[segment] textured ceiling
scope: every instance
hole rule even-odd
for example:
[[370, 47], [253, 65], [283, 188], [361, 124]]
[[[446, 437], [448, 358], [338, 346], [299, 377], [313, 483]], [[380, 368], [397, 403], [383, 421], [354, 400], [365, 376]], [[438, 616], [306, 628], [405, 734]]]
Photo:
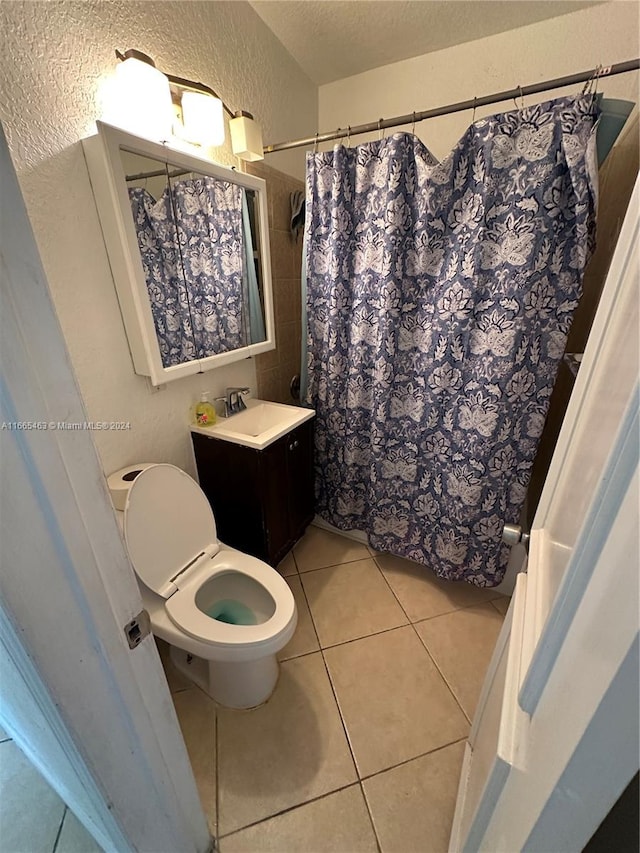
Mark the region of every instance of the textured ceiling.
[[477, 39], [578, 10], [602, 1], [586, 2], [579, 0], [541, 0], [537, 3], [526, 0], [453, 0], [447, 3], [436, 0], [249, 0], [252, 6], [310, 78], [319, 85], [356, 74], [383, 65]]

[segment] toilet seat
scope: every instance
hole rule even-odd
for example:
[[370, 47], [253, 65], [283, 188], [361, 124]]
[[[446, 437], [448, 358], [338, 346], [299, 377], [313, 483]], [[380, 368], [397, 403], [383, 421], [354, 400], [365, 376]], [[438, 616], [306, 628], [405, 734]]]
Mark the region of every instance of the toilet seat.
[[[239, 644], [259, 644], [278, 640], [283, 633], [289, 630], [291, 621], [295, 611], [295, 604], [287, 584], [276, 571], [258, 559], [232, 549], [224, 549], [209, 561], [210, 569], [201, 564], [200, 571], [185, 574], [184, 581], [178, 580], [179, 590], [166, 601], [165, 609], [173, 623], [194, 639], [222, 646], [233, 647]], [[197, 607], [195, 599], [197, 592], [209, 580], [228, 571], [246, 575], [257, 582], [269, 593], [274, 603], [274, 613], [267, 621], [256, 625], [237, 625], [223, 622], [209, 616]]]
[[[219, 542], [213, 513], [206, 497], [196, 482], [179, 468], [166, 464], [157, 464], [144, 469], [135, 479], [129, 491], [124, 511], [124, 536], [132, 563], [137, 574], [147, 587], [165, 600], [164, 610], [177, 628], [198, 641], [228, 649], [234, 649], [243, 656], [243, 647], [254, 648], [264, 645], [266, 652], [287, 634], [292, 634], [295, 627], [295, 602], [287, 584], [277, 572], [261, 560], [225, 546]], [[246, 575], [261, 586], [274, 600], [274, 614], [264, 622], [256, 625], [234, 625], [217, 620], [200, 610], [196, 603], [197, 592], [210, 580], [228, 572]]]

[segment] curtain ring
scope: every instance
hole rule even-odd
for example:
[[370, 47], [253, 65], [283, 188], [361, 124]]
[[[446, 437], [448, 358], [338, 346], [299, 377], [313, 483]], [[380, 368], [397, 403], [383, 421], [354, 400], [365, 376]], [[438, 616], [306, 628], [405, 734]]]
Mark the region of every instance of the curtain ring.
[[381, 124], [383, 120], [382, 118], [379, 118], [378, 123], [378, 140], [381, 141], [383, 137], [383, 134]]
[[350, 147], [351, 140], [350, 139], [351, 131], [351, 127], [352, 126], [348, 125], [347, 132], [347, 147]]
[[413, 120], [412, 121], [412, 134], [415, 135], [416, 118], [416, 114], [415, 111], [413, 111], [412, 116]]
[[519, 93], [520, 99], [520, 104], [519, 106], [516, 97], [518, 96], [514, 96], [513, 100], [516, 108], [521, 113], [525, 106], [524, 102], [524, 98], [523, 91], [521, 85], [518, 85], [517, 88]]
[[316, 132], [315, 137], [315, 139], [313, 151], [314, 154], [317, 154], [318, 150], [318, 138], [319, 134], [320, 133]]
[[472, 123], [472, 124], [475, 123], [476, 113], [476, 106], [477, 98], [478, 97], [474, 96], [473, 101]]

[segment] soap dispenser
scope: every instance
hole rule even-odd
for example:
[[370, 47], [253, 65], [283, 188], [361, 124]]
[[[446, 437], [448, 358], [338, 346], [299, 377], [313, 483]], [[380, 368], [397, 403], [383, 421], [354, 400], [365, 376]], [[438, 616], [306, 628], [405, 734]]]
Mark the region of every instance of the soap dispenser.
[[200, 400], [194, 407], [194, 422], [196, 426], [203, 427], [208, 427], [213, 426], [216, 422], [216, 414], [214, 406], [209, 401], [209, 394], [206, 392], [202, 392]]

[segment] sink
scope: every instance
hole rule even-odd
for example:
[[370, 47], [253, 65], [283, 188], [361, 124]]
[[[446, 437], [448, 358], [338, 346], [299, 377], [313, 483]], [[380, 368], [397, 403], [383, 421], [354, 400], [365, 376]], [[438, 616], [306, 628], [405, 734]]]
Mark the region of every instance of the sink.
[[256, 449], [261, 450], [268, 446], [287, 433], [306, 421], [314, 417], [315, 412], [311, 409], [254, 399], [248, 399], [246, 409], [225, 419], [220, 418], [213, 427], [191, 427], [192, 431]]

